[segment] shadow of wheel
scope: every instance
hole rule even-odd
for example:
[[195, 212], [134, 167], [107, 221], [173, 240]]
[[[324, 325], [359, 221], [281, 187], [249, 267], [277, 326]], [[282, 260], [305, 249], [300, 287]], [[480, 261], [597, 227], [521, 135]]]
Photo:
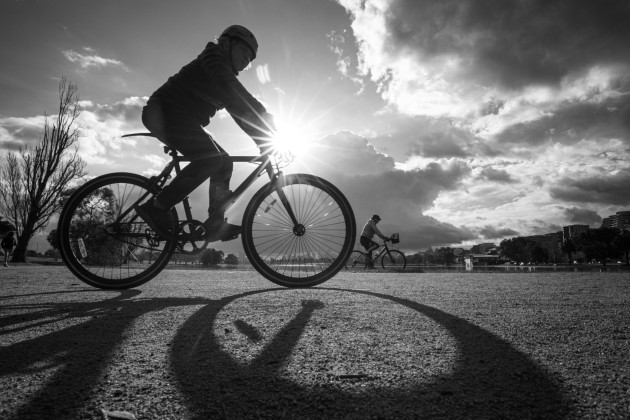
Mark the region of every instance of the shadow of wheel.
[[[269, 345], [263, 348], [251, 364], [245, 366], [224, 350], [213, 328], [222, 310], [239, 299], [279, 291], [275, 289], [250, 292], [229, 297], [202, 307], [183, 324], [174, 339], [170, 361], [179, 388], [188, 398], [193, 418], [257, 418], [261, 417], [338, 418], [362, 418], [371, 417], [394, 418], [562, 418], [570, 411], [570, 404], [563, 399], [561, 391], [551, 378], [529, 358], [495, 335], [467, 321], [432, 307], [408, 300], [374, 292], [326, 288], [314, 288], [310, 290], [334, 291], [336, 299], [346, 294], [349, 300], [356, 294], [369, 296], [402, 306], [437, 323], [452, 337], [457, 349], [452, 369], [427, 383], [407, 388], [383, 387], [371, 392], [355, 392], [329, 380], [298, 383], [279, 376], [277, 366], [285, 363], [315, 312], [326, 306], [318, 300], [303, 300], [301, 311], [280, 330]], [[243, 328], [242, 332], [254, 342], [260, 338], [256, 331]]]

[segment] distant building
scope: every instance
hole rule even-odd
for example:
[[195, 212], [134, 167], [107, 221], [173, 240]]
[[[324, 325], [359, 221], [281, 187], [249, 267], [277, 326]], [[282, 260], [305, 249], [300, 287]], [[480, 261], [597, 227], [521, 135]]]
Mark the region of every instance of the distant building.
[[454, 256], [458, 257], [463, 255], [465, 252], [464, 248], [453, 248], [453, 252]]
[[559, 231], [560, 232], [551, 233], [544, 235], [545, 240], [544, 243], [545, 248], [547, 249], [550, 261], [557, 263], [562, 261], [563, 232]]
[[622, 229], [626, 229], [630, 230], [630, 211], [620, 211], [615, 214], [605, 218], [602, 221], [601, 227], [613, 228]]
[[589, 225], [571, 225], [567, 226], [563, 226], [563, 241], [566, 241], [568, 239], [573, 239], [579, 236], [581, 233], [589, 231], [590, 228]]
[[542, 235], [535, 235], [526, 237], [524, 238], [534, 243], [537, 245], [546, 250], [550, 262], [558, 263], [562, 261], [562, 248], [564, 233], [561, 231]]
[[496, 265], [501, 263], [501, 259], [498, 255], [476, 254], [471, 254], [465, 258], [465, 265], [468, 267], [472, 266], [487, 265]]
[[495, 251], [497, 247], [496, 244], [492, 243], [484, 243], [472, 246], [471, 251], [471, 253], [476, 254], [485, 254], [489, 252], [490, 250], [495, 249]]

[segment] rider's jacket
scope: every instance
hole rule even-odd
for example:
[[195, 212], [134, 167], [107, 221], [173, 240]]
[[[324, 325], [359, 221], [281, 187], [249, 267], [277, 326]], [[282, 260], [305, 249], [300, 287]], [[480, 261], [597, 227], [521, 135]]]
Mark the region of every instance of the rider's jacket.
[[381, 233], [381, 232], [378, 228], [375, 221], [374, 220], [370, 218], [366, 223], [360, 236], [364, 236], [371, 240], [375, 234], [379, 236], [382, 239], [386, 239], [387, 237]]
[[[178, 73], [172, 76], [150, 96], [147, 106], [158, 100], [165, 108], [183, 112], [194, 117], [203, 126], [207, 125], [218, 110], [225, 108], [245, 132], [254, 138], [267, 137], [257, 127], [265, 127], [264, 121], [260, 118], [266, 111], [265, 107], [249, 93], [246, 89], [238, 80], [232, 68], [229, 53], [217, 44], [209, 42], [201, 53], [192, 61], [180, 69]], [[249, 117], [249, 124], [242, 122], [243, 117]]]

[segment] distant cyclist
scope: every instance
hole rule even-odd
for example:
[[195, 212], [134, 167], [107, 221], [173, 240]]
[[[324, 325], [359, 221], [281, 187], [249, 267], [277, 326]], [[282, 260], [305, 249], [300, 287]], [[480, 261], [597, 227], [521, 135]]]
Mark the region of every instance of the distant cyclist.
[[374, 267], [374, 263], [372, 257], [372, 252], [380, 246], [373, 239], [374, 235], [376, 235], [382, 239], [387, 240], [388, 238], [378, 229], [377, 224], [381, 220], [380, 216], [374, 214], [372, 218], [367, 221], [363, 228], [360, 239], [360, 243], [366, 250], [368, 266], [370, 267]]
[[258, 51], [258, 43], [251, 30], [239, 25], [232, 25], [222, 32], [216, 43], [210, 41], [199, 55], [169, 79], [152, 94], [143, 110], [142, 119], [145, 126], [162, 142], [187, 157], [199, 157], [191, 162], [151, 201], [136, 207], [137, 213], [157, 232], [163, 234], [171, 233], [169, 211], [210, 177], [208, 220], [205, 226], [206, 238], [210, 241], [235, 239], [240, 233], [242, 227], [228, 223], [217, 209], [231, 194], [229, 184], [233, 169], [233, 165], [224, 149], [202, 129], [219, 110], [225, 108], [242, 130], [253, 138], [264, 154], [267, 150], [270, 132], [274, 129], [272, 117], [261, 103], [252, 96], [238, 80], [236, 76], [254, 60]]

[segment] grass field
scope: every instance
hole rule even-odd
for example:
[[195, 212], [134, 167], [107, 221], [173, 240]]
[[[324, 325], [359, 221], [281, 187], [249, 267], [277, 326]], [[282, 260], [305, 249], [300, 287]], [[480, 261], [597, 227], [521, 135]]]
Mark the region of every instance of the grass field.
[[0, 271], [0, 367], [0, 417], [4, 419], [51, 418], [103, 418], [103, 410], [124, 412], [137, 418], [596, 418], [630, 418], [630, 277], [627, 272], [419, 273], [342, 273], [317, 289], [280, 289], [252, 271], [224, 271], [167, 270], [140, 289], [105, 292], [85, 286], [61, 266], [21, 265]]

